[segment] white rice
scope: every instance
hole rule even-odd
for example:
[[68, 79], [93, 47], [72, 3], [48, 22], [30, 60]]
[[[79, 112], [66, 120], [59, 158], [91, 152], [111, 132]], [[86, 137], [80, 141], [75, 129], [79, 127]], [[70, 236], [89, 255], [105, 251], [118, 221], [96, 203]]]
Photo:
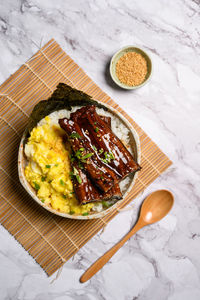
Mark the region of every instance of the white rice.
[[[99, 115], [111, 117], [111, 128], [115, 135], [124, 143], [132, 154], [132, 150], [129, 143], [130, 143], [129, 134], [130, 130], [122, 123], [121, 119], [112, 113], [104, 110], [103, 108], [96, 108], [96, 110]], [[65, 109], [57, 111], [54, 112], [48, 115], [50, 119], [50, 126], [55, 125], [59, 126], [58, 121], [59, 119], [64, 118], [69, 118], [71, 113], [71, 112], [75, 112], [76, 110], [80, 108], [80, 106], [74, 106], [71, 111], [65, 110]], [[128, 176], [123, 180], [119, 183], [122, 194], [126, 194], [125, 193], [129, 186], [132, 179]], [[99, 212], [103, 210], [103, 207], [101, 203], [97, 203], [93, 208], [94, 211]], [[42, 125], [46, 123], [46, 119], [42, 119], [38, 124], [38, 126]], [[111, 200], [110, 200], [111, 203], [115, 201]]]

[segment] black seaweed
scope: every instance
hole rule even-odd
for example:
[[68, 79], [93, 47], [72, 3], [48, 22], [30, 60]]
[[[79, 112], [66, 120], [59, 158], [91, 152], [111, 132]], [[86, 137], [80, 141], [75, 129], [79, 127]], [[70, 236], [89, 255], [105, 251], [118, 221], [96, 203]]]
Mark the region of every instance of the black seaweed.
[[92, 100], [92, 97], [83, 92], [76, 89], [64, 83], [59, 83], [52, 95], [50, 96], [48, 100], [52, 101], [63, 100], [69, 102], [67, 101], [82, 100], [88, 99], [86, 100]]
[[60, 109], [65, 109], [71, 111], [72, 107], [75, 106], [79, 106], [94, 105], [98, 107], [102, 108], [105, 110], [109, 110], [104, 105], [92, 99], [92, 97], [83, 92], [73, 88], [72, 87], [68, 85], [63, 83], [59, 83], [56, 89], [53, 93], [48, 99], [49, 100], [43, 100], [37, 103], [33, 109], [31, 113], [29, 121], [25, 130], [25, 136], [24, 145], [25, 145], [32, 129], [36, 126], [38, 122], [46, 116], [55, 111], [62, 110]]
[[93, 98], [89, 95], [68, 85], [64, 83], [59, 83], [56, 89], [53, 93], [48, 99], [50, 101], [54, 101], [52, 102], [59, 101], [63, 101], [68, 105], [73, 106], [77, 106], [94, 105], [98, 107], [103, 108], [107, 111], [107, 107], [106, 107], [102, 104], [92, 99]]

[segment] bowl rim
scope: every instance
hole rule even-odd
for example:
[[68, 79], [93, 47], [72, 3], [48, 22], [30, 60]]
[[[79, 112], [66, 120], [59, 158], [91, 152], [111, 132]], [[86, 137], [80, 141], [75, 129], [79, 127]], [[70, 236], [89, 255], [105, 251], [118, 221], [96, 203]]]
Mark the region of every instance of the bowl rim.
[[[136, 45], [129, 45], [120, 49], [116, 52], [114, 54], [111, 59], [109, 69], [112, 80], [120, 87], [127, 90], [133, 90], [139, 88], [143, 86], [149, 81], [152, 76], [153, 68], [151, 56], [148, 54], [147, 53], [143, 48]], [[132, 48], [136, 49], [140, 52], [144, 54], [149, 60], [151, 66], [151, 70], [148, 77], [146, 78], [144, 82], [143, 81], [140, 85], [134, 86], [129, 86], [125, 84], [121, 83], [121, 82], [116, 80], [113, 73], [113, 65], [118, 55], [119, 54], [130, 48]]]
[[[57, 211], [54, 209], [46, 205], [39, 199], [35, 193], [33, 188], [31, 188], [25, 177], [23, 165], [23, 160], [25, 159], [23, 143], [25, 138], [25, 132], [24, 132], [21, 139], [18, 152], [18, 174], [20, 182], [24, 188], [33, 199], [41, 206], [52, 213], [66, 218], [78, 220], [86, 220], [95, 219], [103, 217], [116, 208], [117, 208], [131, 190], [135, 182], [138, 175], [138, 172], [135, 173], [131, 183], [130, 185], [124, 194], [122, 199], [118, 201], [109, 208], [106, 209], [100, 212], [94, 213], [86, 216], [78, 215], [72, 215], [62, 212]], [[131, 123], [118, 111], [109, 105], [105, 103], [103, 103], [108, 109], [109, 112], [109, 110], [124, 122], [126, 126], [130, 131], [134, 139], [136, 145], [137, 159], [137, 163], [140, 164], [141, 158], [140, 140], [138, 134]], [[100, 101], [96, 100], [100, 103], [102, 103]]]

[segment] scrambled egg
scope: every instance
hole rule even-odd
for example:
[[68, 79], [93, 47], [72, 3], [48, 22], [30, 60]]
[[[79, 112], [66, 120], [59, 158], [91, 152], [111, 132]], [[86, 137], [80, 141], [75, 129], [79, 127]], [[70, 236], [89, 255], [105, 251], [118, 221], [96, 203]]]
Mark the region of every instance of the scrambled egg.
[[92, 208], [94, 204], [79, 205], [78, 201], [75, 196], [73, 190], [73, 186], [70, 175], [70, 148], [68, 143], [63, 141], [63, 135], [64, 131], [58, 126], [50, 124], [50, 117], [45, 117], [45, 122], [43, 125], [35, 127], [32, 131], [27, 144], [25, 146], [25, 153], [28, 159], [28, 164], [25, 169], [25, 175], [27, 180], [36, 191], [38, 198], [44, 203], [59, 211], [71, 214], [81, 214], [86, 215]]

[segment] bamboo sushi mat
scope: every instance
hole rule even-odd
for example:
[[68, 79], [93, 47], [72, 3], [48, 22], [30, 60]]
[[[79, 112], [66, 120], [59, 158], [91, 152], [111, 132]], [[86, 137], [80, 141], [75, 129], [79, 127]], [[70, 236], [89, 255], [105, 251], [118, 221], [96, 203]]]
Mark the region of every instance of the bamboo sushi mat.
[[139, 136], [141, 145], [141, 162], [142, 168], [134, 186], [122, 203], [120, 209], [129, 203], [164, 171], [171, 165], [171, 161], [167, 157], [136, 123], [88, 77], [85, 73], [61, 48], [56, 42], [52, 39], [43, 47], [28, 61], [23, 65], [0, 86], [0, 97], [1, 101], [0, 112], [0, 118], [1, 138], [0, 143], [1, 147], [0, 158], [0, 222], [30, 254], [40, 265], [46, 272], [50, 276], [57, 270], [116, 215], [119, 211], [115, 210], [102, 218], [86, 221], [67, 219], [52, 214], [41, 207], [34, 201], [30, 197], [20, 184], [18, 177], [17, 162], [19, 143], [33, 106], [39, 101], [48, 98], [54, 90], [59, 82], [64, 82], [91, 95], [95, 99], [107, 103], [124, 115], [136, 130]]

